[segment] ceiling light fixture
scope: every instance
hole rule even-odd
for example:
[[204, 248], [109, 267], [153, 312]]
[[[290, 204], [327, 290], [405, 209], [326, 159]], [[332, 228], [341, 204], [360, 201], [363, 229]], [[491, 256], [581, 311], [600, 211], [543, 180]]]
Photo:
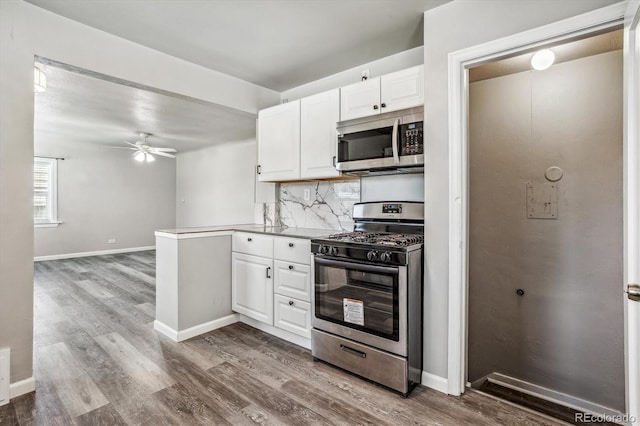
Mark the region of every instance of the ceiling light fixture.
[[38, 93], [45, 92], [47, 84], [46, 78], [46, 74], [42, 68], [42, 64], [36, 63], [34, 65], [34, 92]]
[[531, 61], [531, 65], [534, 69], [539, 71], [547, 69], [554, 63], [555, 59], [555, 54], [549, 49], [544, 49], [537, 52], [532, 56]]
[[145, 159], [145, 154], [143, 151], [139, 151], [134, 154], [134, 159], [139, 162], [143, 162]]
[[145, 154], [146, 158], [146, 162], [151, 162], [155, 161], [155, 159], [152, 154], [148, 153]]

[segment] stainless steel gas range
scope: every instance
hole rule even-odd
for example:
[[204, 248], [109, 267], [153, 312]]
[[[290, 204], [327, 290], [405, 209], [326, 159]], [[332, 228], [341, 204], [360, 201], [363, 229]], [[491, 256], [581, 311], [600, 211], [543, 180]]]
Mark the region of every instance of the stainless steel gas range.
[[423, 228], [424, 222], [423, 203], [411, 202], [378, 202], [374, 203], [359, 203], [354, 206], [355, 231], [312, 240], [311, 249], [314, 254], [313, 281], [312, 353], [314, 357], [386, 386], [406, 396], [421, 379], [422, 361], [422, 336]]

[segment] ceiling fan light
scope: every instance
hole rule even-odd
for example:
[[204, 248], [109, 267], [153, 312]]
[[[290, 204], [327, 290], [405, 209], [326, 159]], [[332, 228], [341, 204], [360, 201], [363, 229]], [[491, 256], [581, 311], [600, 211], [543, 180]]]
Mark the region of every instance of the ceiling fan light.
[[145, 153], [141, 151], [139, 151], [134, 154], [134, 159], [139, 162], [143, 162], [145, 159]]
[[146, 160], [147, 162], [151, 162], [155, 161], [155, 158], [150, 153], [146, 153], [145, 156], [146, 156]]

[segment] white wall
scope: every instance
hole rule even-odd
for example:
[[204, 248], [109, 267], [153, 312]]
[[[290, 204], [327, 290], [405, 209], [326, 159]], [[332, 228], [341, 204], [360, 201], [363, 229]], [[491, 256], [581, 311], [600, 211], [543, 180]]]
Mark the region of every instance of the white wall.
[[33, 245], [32, 202], [33, 122], [34, 109], [33, 88], [33, 62], [36, 55], [115, 77], [253, 113], [260, 108], [279, 103], [279, 93], [255, 85], [187, 62], [72, 21], [21, 1], [3, 0], [0, 4], [0, 110], [0, 347], [9, 347], [11, 351], [11, 382], [27, 379], [32, 375], [33, 317]]
[[[36, 142], [35, 155], [62, 157], [66, 160], [58, 160], [58, 219], [63, 222], [58, 227], [36, 228], [34, 232], [34, 256], [44, 256], [150, 246], [155, 246], [154, 229], [175, 228], [176, 166], [174, 159], [158, 157], [151, 163], [141, 163], [134, 160], [130, 151], [115, 149], [75, 141], [62, 143], [48, 143], [42, 147]], [[116, 238], [116, 244], [108, 244], [107, 239]]]
[[254, 139], [230, 142], [195, 151], [177, 154], [177, 227], [209, 226], [235, 224], [254, 223], [255, 159], [256, 143]]
[[615, 3], [607, 0], [569, 0], [561, 1], [539, 0], [487, 0], [483, 1], [457, 0], [426, 12], [424, 17], [425, 109], [425, 123], [424, 130], [426, 162], [425, 167], [425, 236], [424, 367], [426, 372], [443, 378], [447, 378], [448, 280], [448, 234], [449, 230], [448, 213], [448, 162], [448, 53], [534, 28]]

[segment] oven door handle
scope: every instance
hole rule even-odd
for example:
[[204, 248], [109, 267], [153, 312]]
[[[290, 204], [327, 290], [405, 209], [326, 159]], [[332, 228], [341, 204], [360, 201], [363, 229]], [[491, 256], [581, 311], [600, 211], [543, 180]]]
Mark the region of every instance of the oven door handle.
[[376, 272], [388, 274], [393, 275], [399, 275], [399, 268], [395, 267], [377, 266], [373, 265], [342, 261], [322, 258], [315, 255], [315, 263], [321, 265], [343, 267], [356, 270], [368, 272]]

